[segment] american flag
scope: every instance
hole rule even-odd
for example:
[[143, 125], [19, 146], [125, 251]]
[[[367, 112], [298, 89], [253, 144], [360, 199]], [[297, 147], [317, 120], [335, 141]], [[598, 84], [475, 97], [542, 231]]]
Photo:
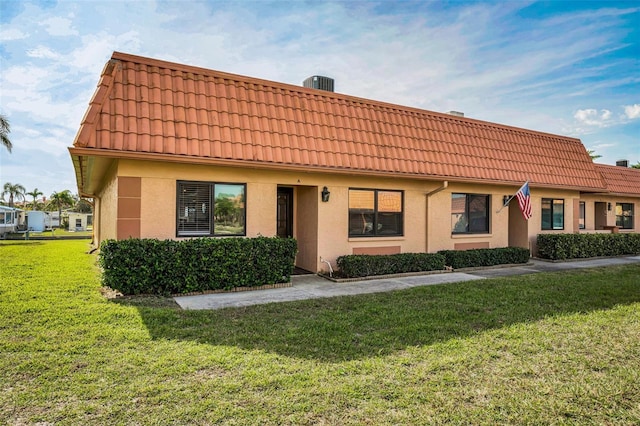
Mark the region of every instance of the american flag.
[[518, 203], [524, 218], [527, 220], [532, 217], [532, 213], [530, 195], [529, 185], [527, 180], [522, 186], [515, 195], [518, 201]]

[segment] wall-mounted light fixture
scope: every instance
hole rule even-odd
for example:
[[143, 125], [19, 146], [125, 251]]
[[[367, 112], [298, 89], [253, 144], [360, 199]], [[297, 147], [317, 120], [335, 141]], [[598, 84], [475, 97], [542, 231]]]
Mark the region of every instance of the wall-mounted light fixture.
[[322, 202], [328, 202], [330, 197], [330, 193], [327, 187], [328, 186], [324, 186], [322, 191], [321, 194], [322, 198]]
[[609, 201], [607, 204], [607, 210], [610, 211], [612, 210], [612, 205]]
[[508, 195], [504, 195], [503, 198], [503, 206], [505, 206], [510, 197]]

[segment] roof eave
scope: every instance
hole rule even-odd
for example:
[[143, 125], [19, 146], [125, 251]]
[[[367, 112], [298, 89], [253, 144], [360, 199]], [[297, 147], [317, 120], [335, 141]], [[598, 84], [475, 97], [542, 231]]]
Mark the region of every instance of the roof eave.
[[[241, 166], [247, 168], [288, 171], [330, 173], [350, 175], [390, 177], [431, 181], [442, 181], [446, 180], [451, 182], [500, 185], [505, 186], [516, 186], [521, 185], [523, 181], [483, 179], [479, 182], [479, 178], [431, 174], [403, 173], [399, 172], [348, 168], [331, 167], [297, 164], [273, 163], [228, 159], [153, 153], [149, 153], [89, 148], [68, 148], [72, 155], [83, 159], [86, 165], [89, 157], [102, 157], [114, 159], [123, 159], [147, 161], [157, 161], [174, 163], [204, 165], [218, 165], [236, 167]], [[589, 192], [604, 191], [605, 187], [573, 186], [562, 186], [542, 183], [530, 182], [531, 188], [539, 188], [562, 189]], [[79, 189], [83, 188], [89, 197], [92, 193], [87, 186], [87, 171], [81, 178], [77, 177]], [[78, 176], [78, 168], [75, 173]]]

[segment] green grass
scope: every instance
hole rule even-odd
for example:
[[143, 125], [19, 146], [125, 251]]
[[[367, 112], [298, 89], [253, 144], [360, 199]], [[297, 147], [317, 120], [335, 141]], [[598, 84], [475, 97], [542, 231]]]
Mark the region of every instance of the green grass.
[[[68, 231], [67, 229], [58, 228], [41, 232], [29, 231], [29, 238], [50, 238], [54, 239], [68, 237], [76, 237], [74, 238], [83, 237], [89, 238], [93, 235], [91, 230], [85, 231]], [[8, 235], [8, 238], [13, 240], [18, 239], [20, 240], [25, 239], [25, 233], [23, 232], [21, 233], [12, 233]]]
[[181, 311], [171, 299], [148, 297], [109, 300], [102, 296], [94, 255], [89, 255], [86, 241], [4, 241], [0, 247], [0, 424], [240, 424], [623, 424], [640, 424], [640, 265], [469, 282], [377, 294], [266, 305], [216, 311]]

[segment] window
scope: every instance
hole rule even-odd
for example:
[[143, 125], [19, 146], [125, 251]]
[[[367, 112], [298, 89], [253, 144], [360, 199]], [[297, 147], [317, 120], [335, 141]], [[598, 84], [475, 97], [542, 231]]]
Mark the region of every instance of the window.
[[585, 225], [586, 209], [585, 202], [579, 202], [579, 216], [578, 221], [579, 229], [585, 229]]
[[564, 199], [556, 199], [542, 198], [542, 230], [560, 230], [564, 229]]
[[82, 226], [82, 219], [80, 218], [76, 218], [75, 223], [75, 227], [77, 228], [81, 228]]
[[489, 195], [452, 193], [451, 198], [451, 228], [453, 234], [474, 233], [489, 233]]
[[633, 203], [616, 203], [616, 226], [617, 226], [623, 229], [634, 229], [633, 218]]
[[349, 236], [399, 236], [403, 235], [403, 192], [390, 190], [349, 189]]
[[178, 181], [177, 186], [177, 236], [240, 236], [245, 235], [245, 204], [246, 184], [241, 184]]

